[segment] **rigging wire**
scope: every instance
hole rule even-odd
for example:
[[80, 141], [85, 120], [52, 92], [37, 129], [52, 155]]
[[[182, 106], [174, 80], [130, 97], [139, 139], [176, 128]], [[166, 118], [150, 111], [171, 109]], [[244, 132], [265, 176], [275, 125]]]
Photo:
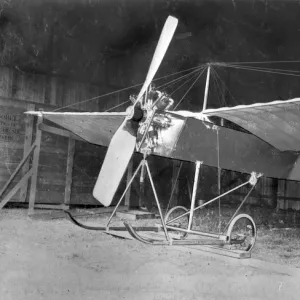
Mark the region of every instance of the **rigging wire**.
[[203, 69], [199, 75], [197, 77], [190, 87], [180, 100], [176, 106], [174, 107], [173, 111], [178, 107], [184, 98], [195, 84], [201, 76], [203, 73], [207, 68], [206, 68], [204, 69]]
[[171, 93], [170, 92], [170, 96], [171, 96], [177, 91], [181, 88], [187, 83], [189, 82], [197, 76], [198, 76], [198, 74], [194, 74], [192, 77], [187, 80], [176, 89]]
[[224, 86], [222, 82], [219, 82], [219, 81], [216, 74], [216, 70], [212, 67], [211, 68], [211, 76], [212, 74], [213, 83], [216, 89], [217, 95], [218, 98], [221, 104], [227, 106], [227, 104], [225, 98]]
[[[54, 109], [53, 112], [66, 108], [74, 106], [80, 104], [95, 100], [108, 96], [125, 91], [139, 86], [143, 85], [143, 83], [138, 83], [140, 84], [137, 84], [124, 88], [111, 92], [101, 95], [90, 98], [68, 105]], [[154, 79], [153, 81], [157, 81], [163, 79], [180, 74], [188, 71], [198, 69], [200, 66], [200, 69], [202, 65], [198, 65], [198, 66], [190, 68], [180, 71], [170, 74]]]
[[[251, 61], [245, 62], [225, 62], [217, 63], [211, 62], [211, 65], [218, 67], [223, 67], [232, 68], [251, 71], [255, 71], [269, 73], [273, 74], [282, 75], [295, 76], [299, 78], [300, 74], [294, 74], [296, 73], [300, 73], [300, 71], [294, 70], [288, 70], [276, 69], [260, 67], [251, 67], [244, 64], [266, 64], [289, 63], [300, 63], [300, 60], [292, 61], [284, 60], [282, 61], [265, 61], [255, 62]], [[137, 87], [142, 85], [144, 83], [140, 83], [134, 85], [111, 92], [101, 95], [90, 98], [74, 103], [61, 107], [54, 109], [53, 112], [57, 111], [91, 101], [96, 100], [118, 93]], [[170, 74], [155, 79], [152, 81], [156, 81], [187, 72], [193, 70], [193, 71], [162, 85], [160, 87], [175, 83], [184, 78], [189, 76], [195, 72], [196, 72], [208, 66], [204, 63], [191, 68], [190, 68]], [[128, 102], [128, 100], [108, 110], [107, 111], [120, 106]], [[219, 78], [223, 85], [223, 81]], [[225, 88], [229, 91], [226, 85]], [[214, 73], [219, 77], [216, 72]]]
[[264, 64], [281, 63], [300, 63], [300, 60], [291, 61], [291, 60], [286, 61], [282, 60], [284, 61], [259, 61], [237, 62], [223, 62], [226, 64]]
[[300, 77], [300, 74], [295, 74], [284, 72], [279, 72], [268, 70], [263, 70], [256, 68], [247, 67], [239, 66], [229, 65], [225, 65], [227, 66], [223, 66], [225, 67], [239, 69], [244, 70], [255, 71], [259, 72], [270, 73], [280, 75], [286, 75], [291, 76]]
[[170, 197], [168, 203], [166, 210], [166, 214], [167, 214], [169, 207], [173, 199], [173, 195], [175, 191], [176, 187], [176, 184], [178, 180], [179, 176], [183, 163], [181, 160], [180, 165], [177, 172], [176, 177], [173, 184]]
[[131, 100], [126, 100], [128, 101], [125, 101], [109, 109], [105, 110], [105, 112], [107, 112], [111, 111], [111, 110], [121, 106], [129, 102], [131, 102]]
[[196, 73], [204, 68], [204, 66], [202, 66], [197, 69], [187, 74], [173, 80], [162, 85], [157, 87], [157, 89], [162, 89], [160, 88], [164, 87], [164, 89], [170, 85], [175, 83], [195, 73]]
[[[176, 79], [171, 81], [171, 82], [167, 82], [166, 84], [163, 84], [167, 86], [165, 88], [170, 85], [173, 84], [172, 82], [175, 81], [174, 83], [177, 82], [181, 80], [186, 77], [191, 76], [189, 75], [193, 74], [193, 76], [187, 80], [178, 88], [170, 94], [172, 95], [175, 92], [185, 84], [195, 77], [197, 74], [196, 75], [192, 73], [194, 73], [197, 72], [205, 67], [199, 67], [199, 68], [191, 72]], [[111, 110], [121, 106], [131, 101], [129, 100], [127, 100], [105, 111], [106, 112], [111, 111]]]
[[235, 100], [234, 96], [233, 96], [225, 83], [220, 77], [216, 71], [214, 72], [216, 73], [214, 73], [218, 79], [219, 79], [221, 83], [228, 92], [233, 100], [235, 101]]
[[[285, 72], [296, 73], [300, 73], [300, 71], [296, 70], [277, 69], [273, 68], [254, 67], [245, 65], [237, 65], [233, 64], [229, 64], [228, 65], [229, 66], [242, 67], [251, 69], [256, 70], [274, 71]], [[228, 66], [227, 65], [227, 64], [225, 64], [224, 67]]]

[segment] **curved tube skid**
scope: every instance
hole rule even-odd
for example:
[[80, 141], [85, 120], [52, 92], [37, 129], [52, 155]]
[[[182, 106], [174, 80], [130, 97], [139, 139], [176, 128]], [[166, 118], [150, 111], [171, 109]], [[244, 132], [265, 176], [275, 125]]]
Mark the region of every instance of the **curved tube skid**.
[[134, 228], [128, 222], [124, 222], [124, 224], [131, 236], [137, 240], [146, 244], [157, 245], [215, 245], [222, 246], [226, 243], [225, 242], [221, 240], [209, 239], [200, 239], [180, 240], [174, 240], [170, 239], [170, 241], [164, 240], [160, 240], [144, 237], [138, 234]]
[[[107, 231], [111, 230], [116, 231], [125, 231], [127, 230], [126, 227], [119, 226], [117, 227], [93, 226], [89, 226], [79, 222], [74, 218], [70, 212], [66, 211], [64, 211], [64, 212], [72, 223], [84, 229], [88, 230], [103, 231]], [[150, 231], [157, 232], [160, 230], [159, 227], [134, 227], [134, 230], [139, 231]]]
[[97, 227], [84, 225], [84, 224], [79, 222], [73, 217], [71, 213], [65, 210], [64, 211], [64, 212], [71, 222], [76, 225], [80, 227], [88, 230], [105, 231], [106, 229], [106, 227]]

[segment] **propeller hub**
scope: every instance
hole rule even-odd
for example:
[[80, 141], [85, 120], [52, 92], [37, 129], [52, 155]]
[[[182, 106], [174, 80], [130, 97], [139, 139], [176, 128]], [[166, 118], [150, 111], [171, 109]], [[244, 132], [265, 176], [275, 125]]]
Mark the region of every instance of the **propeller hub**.
[[132, 119], [134, 115], [134, 110], [133, 106], [128, 106], [130, 107], [127, 107], [126, 111], [127, 117], [126, 115], [127, 119]]
[[126, 110], [127, 116], [125, 117], [129, 120], [132, 120], [137, 122], [141, 121], [144, 115], [144, 112], [141, 107], [139, 103], [138, 104], [134, 106], [135, 105], [129, 106]]

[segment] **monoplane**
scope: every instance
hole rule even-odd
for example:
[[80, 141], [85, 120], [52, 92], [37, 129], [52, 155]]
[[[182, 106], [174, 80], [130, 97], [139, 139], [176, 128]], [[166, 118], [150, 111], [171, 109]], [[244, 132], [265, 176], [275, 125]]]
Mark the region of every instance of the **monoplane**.
[[[65, 128], [90, 143], [108, 147], [106, 155], [93, 191], [93, 196], [104, 206], [110, 206], [134, 152], [143, 153], [143, 158], [126, 187], [105, 227], [92, 228], [79, 223], [69, 214], [70, 218], [77, 224], [88, 229], [100, 229], [108, 232], [112, 229], [109, 225], [130, 185], [139, 172], [148, 175], [161, 221], [161, 231], [165, 239], [150, 238], [137, 232], [151, 228], [134, 228], [128, 222], [124, 222], [125, 227], [135, 239], [148, 244], [170, 245], [203, 244], [234, 245], [245, 251], [250, 251], [255, 243], [256, 235], [256, 226], [251, 216], [239, 213], [241, 207], [245, 202], [261, 176], [284, 179], [300, 180], [300, 166], [297, 152], [300, 148], [300, 138], [297, 133], [300, 129], [299, 115], [300, 99], [296, 99], [214, 109], [207, 109], [207, 101], [211, 68], [214, 63], [208, 63], [205, 69], [207, 73], [203, 107], [202, 112], [178, 111], [173, 110], [174, 101], [168, 94], [153, 87], [153, 79], [161, 63], [174, 34], [178, 21], [175, 17], [169, 16], [164, 26], [144, 83], [138, 95], [131, 98], [132, 104], [125, 112], [59, 112], [31, 111], [27, 113], [47, 119]], [[147, 160], [149, 154], [196, 163], [190, 209], [180, 206], [174, 207], [164, 215], [163, 214]], [[210, 233], [192, 229], [194, 212], [244, 186], [249, 186], [249, 191], [223, 230], [218, 233]], [[199, 173], [202, 164], [210, 166], [250, 174], [247, 181], [196, 207], [196, 196]], [[220, 118], [237, 125], [235, 129], [220, 124]], [[176, 238], [172, 233], [177, 232]], [[234, 234], [235, 228], [238, 233]]]

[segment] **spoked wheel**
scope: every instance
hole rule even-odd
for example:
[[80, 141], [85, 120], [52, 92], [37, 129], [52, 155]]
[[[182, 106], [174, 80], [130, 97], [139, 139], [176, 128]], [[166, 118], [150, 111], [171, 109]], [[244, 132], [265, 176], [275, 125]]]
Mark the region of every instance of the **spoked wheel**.
[[240, 214], [235, 217], [230, 224], [228, 228], [227, 234], [228, 240], [229, 245], [231, 245], [231, 249], [241, 250], [246, 251], [250, 251], [253, 247], [255, 243], [257, 234], [256, 227], [254, 221], [249, 215], [245, 214]]
[[[188, 210], [188, 209], [182, 206], [176, 206], [169, 210], [164, 219], [166, 225], [168, 225], [179, 228], [186, 229], [188, 228], [189, 216], [189, 215], [184, 216], [172, 222], [169, 221], [171, 221], [175, 218], [189, 211]], [[180, 231], [172, 230], [174, 232], [180, 235], [180, 239], [183, 239], [187, 237], [188, 233]]]

